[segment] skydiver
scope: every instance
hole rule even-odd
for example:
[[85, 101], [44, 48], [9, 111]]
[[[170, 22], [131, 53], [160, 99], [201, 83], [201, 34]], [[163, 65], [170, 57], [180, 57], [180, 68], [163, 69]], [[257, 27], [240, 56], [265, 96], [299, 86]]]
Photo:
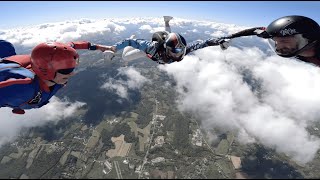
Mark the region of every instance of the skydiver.
[[211, 46], [215, 46], [220, 45], [221, 49], [225, 49], [229, 46], [229, 42], [222, 39], [216, 38], [211, 38], [202, 42], [199, 42], [189, 45], [188, 46], [184, 37], [178, 33], [172, 33], [170, 28], [169, 21], [173, 18], [170, 16], [164, 16], [165, 26], [165, 31], [155, 32], [152, 37], [152, 40], [150, 41], [142, 39], [133, 39], [133, 36], [130, 38], [117, 43], [112, 46], [106, 46], [109, 54], [115, 53], [120, 50], [124, 49], [122, 57], [125, 60], [131, 60], [143, 57], [147, 57], [152, 60], [160, 64], [168, 64], [174, 62], [178, 62], [182, 60], [186, 54], [205, 47]]
[[256, 35], [259, 37], [268, 39], [268, 42], [272, 48], [275, 53], [280, 56], [287, 58], [294, 57], [302, 61], [320, 66], [320, 28], [319, 24], [312, 19], [304, 16], [293, 15], [291, 16], [285, 16], [277, 19], [272, 22], [266, 27], [257, 27], [243, 30], [223, 39], [231, 39], [237, 37], [252, 35]]
[[89, 43], [91, 42], [82, 41], [78, 42], [71, 42], [66, 44], [55, 42], [42, 43], [34, 47], [30, 55], [15, 55], [4, 58], [0, 60], [0, 107], [9, 107], [13, 109], [12, 112], [18, 114], [24, 114], [26, 109], [39, 108], [48, 103], [51, 97], [68, 82], [69, 78], [75, 74], [74, 70], [77, 66], [79, 62], [79, 56], [76, 49], [80, 49], [99, 50], [104, 51], [103, 46]]

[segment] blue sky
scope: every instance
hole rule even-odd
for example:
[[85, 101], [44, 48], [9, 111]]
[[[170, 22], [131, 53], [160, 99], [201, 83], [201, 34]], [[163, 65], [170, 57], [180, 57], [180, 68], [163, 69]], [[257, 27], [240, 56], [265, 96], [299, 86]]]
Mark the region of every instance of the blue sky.
[[68, 20], [84, 18], [89, 18], [100, 19], [112, 17], [159, 17], [165, 15], [171, 15], [176, 17], [199, 20], [206, 20], [229, 23], [246, 26], [266, 26], [271, 22], [279, 17], [292, 14], [308, 16], [320, 23], [320, 2], [311, 1], [307, 2], [297, 1], [255, 1], [203, 1], [114, 1], [39, 1], [41, 2], [33, 1], [1, 1], [0, 4], [1, 9], [0, 13], [1, 19], [0, 29], [7, 29], [15, 27]]

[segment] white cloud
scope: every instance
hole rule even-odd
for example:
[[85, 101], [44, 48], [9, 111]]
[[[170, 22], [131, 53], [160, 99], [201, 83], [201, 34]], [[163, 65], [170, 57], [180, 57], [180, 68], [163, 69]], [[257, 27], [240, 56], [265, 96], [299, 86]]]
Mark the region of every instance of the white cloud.
[[178, 100], [179, 108], [183, 111], [191, 111], [202, 119], [202, 125], [207, 128], [219, 127], [223, 130], [238, 130], [239, 140], [247, 143], [255, 140], [266, 146], [273, 148], [290, 156], [299, 163], [305, 163], [311, 161], [315, 156], [320, 144], [320, 139], [311, 135], [305, 128], [315, 122], [319, 121], [320, 104], [320, 82], [316, 79], [320, 79], [320, 71], [317, 67], [304, 63], [275, 56], [269, 57], [257, 48], [247, 48], [243, 50], [233, 47], [223, 52], [217, 47], [211, 47], [196, 51], [194, 55], [186, 56], [183, 61], [159, 67], [172, 75], [177, 82], [178, 91], [180, 95]]
[[131, 67], [127, 67], [123, 68], [119, 68], [119, 74], [126, 75], [128, 78], [128, 80], [126, 84], [128, 84], [128, 87], [131, 89], [138, 89], [143, 86], [144, 83], [149, 82], [151, 81], [147, 79], [147, 78], [141, 75], [135, 68]]
[[152, 31], [152, 27], [149, 25], [143, 25], [138, 29], [143, 30]]
[[210, 35], [213, 37], [221, 37], [229, 35], [227, 34], [222, 31], [219, 30], [214, 32]]
[[68, 42], [73, 40], [77, 40], [83, 38], [92, 37], [93, 32], [95, 34], [105, 35], [106, 38], [111, 38], [115, 33], [116, 35], [126, 30], [127, 29], [123, 26], [108, 20], [89, 20], [83, 19], [76, 21], [68, 21], [56, 23], [52, 23], [42, 24], [37, 26], [17, 28], [8, 30], [4, 30], [2, 34], [0, 35], [0, 39], [5, 39], [11, 42], [16, 46], [20, 45], [30, 47], [32, 47], [42, 42], [51, 41]]
[[111, 89], [111, 91], [114, 90], [116, 94], [120, 96], [122, 98], [128, 98], [128, 88], [124, 85], [125, 83], [124, 82], [119, 80], [118, 81], [112, 80], [114, 79], [109, 78], [107, 83], [106, 81], [101, 87], [103, 89], [107, 90], [107, 92], [108, 94]]
[[192, 29], [194, 30], [188, 30], [191, 32], [197, 33], [199, 31], [196, 29]]
[[22, 128], [29, 128], [33, 127], [42, 126], [49, 122], [57, 122], [63, 120], [67, 118], [76, 116], [75, 113], [77, 109], [85, 105], [86, 103], [78, 102], [71, 103], [65, 100], [61, 100], [55, 96], [50, 99], [50, 103], [38, 109], [34, 109], [26, 110], [26, 113], [23, 115], [19, 115], [11, 113], [11, 108], [0, 108], [0, 112], [1, 116], [0, 121], [0, 146], [5, 143], [13, 141], [17, 136]]
[[149, 80], [140, 74], [137, 70], [132, 67], [124, 67], [118, 69], [119, 72], [117, 76], [120, 75], [125, 75], [127, 78], [127, 80], [117, 80], [110, 78], [109, 78], [107, 82], [106, 82], [100, 87], [103, 89], [107, 90], [108, 93], [110, 93], [109, 90], [113, 91], [122, 98], [128, 99], [128, 91], [129, 89], [136, 90], [134, 89], [139, 89], [146, 83], [150, 82], [150, 80]]
[[77, 27], [79, 27], [75, 24], [68, 24], [63, 27], [61, 27], [59, 32], [60, 34], [68, 32], [76, 32], [77, 31]]

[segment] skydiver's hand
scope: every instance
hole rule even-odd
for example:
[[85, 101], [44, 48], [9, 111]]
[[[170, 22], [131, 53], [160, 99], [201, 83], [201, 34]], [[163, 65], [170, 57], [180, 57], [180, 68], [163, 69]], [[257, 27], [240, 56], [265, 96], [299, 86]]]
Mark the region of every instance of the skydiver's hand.
[[100, 45], [96, 45], [98, 50], [103, 51], [101, 52], [107, 51], [111, 51], [115, 52], [116, 51], [114, 46], [108, 46]]
[[107, 50], [103, 52], [104, 56], [104, 59], [108, 61], [112, 61], [115, 56], [113, 51], [109, 50]]
[[225, 41], [227, 40], [221, 39], [219, 40], [218, 41], [218, 42], [220, 46], [220, 47], [222, 50], [226, 50], [230, 45], [230, 41], [232, 40]]
[[261, 38], [270, 38], [270, 35], [266, 32], [265, 28], [261, 27], [260, 28], [256, 28], [256, 30], [254, 30], [254, 34]]

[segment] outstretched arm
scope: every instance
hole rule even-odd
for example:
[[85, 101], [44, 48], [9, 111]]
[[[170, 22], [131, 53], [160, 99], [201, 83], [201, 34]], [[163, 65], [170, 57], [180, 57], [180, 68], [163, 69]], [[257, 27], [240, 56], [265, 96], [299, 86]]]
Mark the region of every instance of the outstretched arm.
[[212, 38], [208, 39], [204, 41], [199, 42], [191, 44], [187, 46], [186, 54], [187, 54], [194, 51], [198, 49], [200, 49], [210, 46], [216, 46], [220, 45], [221, 49], [224, 50], [228, 48], [229, 46], [229, 41], [225, 41], [224, 39], [218, 38]]
[[253, 27], [255, 28], [251, 28], [240, 31], [229, 36], [224, 37], [221, 39], [230, 39], [239, 37], [248, 36], [257, 35], [259, 37], [264, 38], [268, 38], [270, 37], [266, 31], [264, 30], [267, 28], [263, 27]]
[[76, 41], [74, 42], [69, 42], [68, 44], [75, 49], [83, 49], [94, 50], [98, 50], [102, 51], [102, 52], [106, 50], [106, 47], [102, 45], [96, 44], [91, 43], [87, 41]]
[[255, 28], [251, 28], [240, 31], [229, 36], [218, 38], [212, 38], [205, 41], [192, 44], [187, 47], [187, 51], [186, 54], [187, 54], [198, 49], [200, 49], [209, 46], [215, 46], [220, 45], [221, 49], [224, 50], [228, 48], [229, 46], [229, 41], [225, 41], [225, 39], [231, 39], [239, 37], [257, 35], [258, 37], [265, 38], [270, 38], [269, 34], [264, 30], [267, 28], [263, 27], [253, 27]]

